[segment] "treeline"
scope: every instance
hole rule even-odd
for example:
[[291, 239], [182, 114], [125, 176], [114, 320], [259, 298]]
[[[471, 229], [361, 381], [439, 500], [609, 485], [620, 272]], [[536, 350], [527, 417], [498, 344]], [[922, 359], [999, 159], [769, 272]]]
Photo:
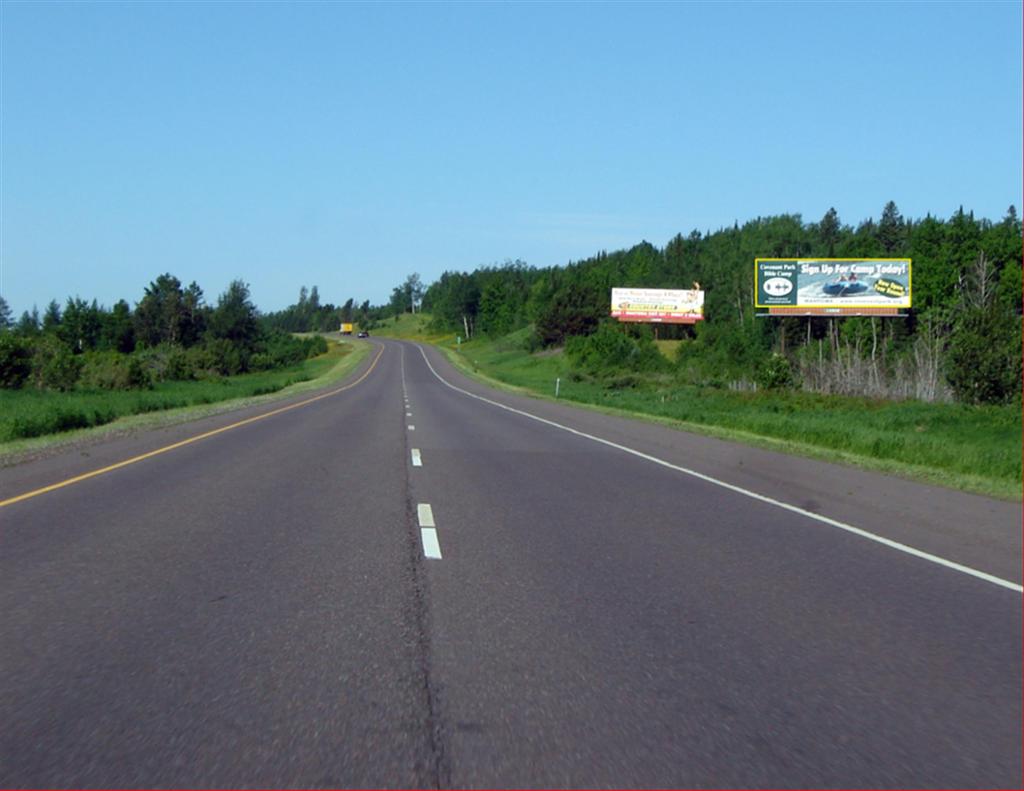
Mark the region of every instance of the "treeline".
[[372, 307], [368, 299], [357, 305], [352, 297], [339, 307], [329, 303], [321, 304], [317, 285], [309, 289], [302, 285], [296, 303], [280, 311], [263, 315], [261, 320], [268, 329], [276, 329], [287, 332], [324, 332], [337, 331], [342, 323], [353, 323], [361, 329], [371, 330], [379, 326], [388, 318], [417, 310], [423, 294], [419, 275], [415, 273], [406, 278], [403, 284], [394, 288], [389, 303]]
[[[567, 347], [581, 366], [594, 371], [606, 360], [606, 369], [637, 369], [660, 365], [649, 349], [653, 337], [650, 325], [619, 325], [609, 318], [611, 287], [690, 288], [697, 284], [705, 291], [705, 320], [694, 326], [659, 325], [660, 338], [682, 340], [672, 372], [687, 382], [724, 386], [798, 387], [825, 392], [1000, 404], [1021, 396], [1021, 222], [1013, 206], [999, 223], [979, 218], [961, 208], [950, 218], [906, 219], [890, 201], [877, 221], [869, 218], [855, 227], [843, 224], [833, 208], [818, 222], [804, 223], [799, 215], [770, 216], [713, 232], [674, 236], [663, 249], [644, 241], [628, 250], [603, 253], [564, 267], [532, 268], [520, 261], [465, 272], [447, 271], [424, 291], [422, 303], [438, 330], [495, 336], [531, 325], [526, 343], [531, 349], [564, 345], [570, 338], [592, 338], [588, 345], [576, 340]], [[753, 263], [757, 257], [912, 257], [914, 308], [906, 318], [757, 317], [753, 304]]]
[[361, 306], [356, 306], [351, 298], [339, 307], [329, 303], [321, 304], [318, 288], [315, 284], [311, 289], [301, 286], [298, 302], [280, 311], [265, 314], [260, 318], [267, 330], [277, 330], [290, 333], [305, 332], [323, 332], [338, 331], [340, 323], [366, 322], [371, 309], [368, 299]]
[[35, 308], [14, 321], [6, 302], [0, 298], [0, 387], [14, 389], [29, 386], [49, 390], [147, 388], [160, 381], [214, 378], [293, 365], [327, 350], [323, 338], [299, 339], [263, 324], [250, 298], [249, 286], [240, 280], [233, 281], [213, 306], [206, 305], [202, 289], [194, 281], [186, 287], [172, 274], [163, 274], [150, 284], [133, 310], [123, 299], [109, 309], [77, 297], [68, 299], [63, 307], [54, 299], [41, 317]]

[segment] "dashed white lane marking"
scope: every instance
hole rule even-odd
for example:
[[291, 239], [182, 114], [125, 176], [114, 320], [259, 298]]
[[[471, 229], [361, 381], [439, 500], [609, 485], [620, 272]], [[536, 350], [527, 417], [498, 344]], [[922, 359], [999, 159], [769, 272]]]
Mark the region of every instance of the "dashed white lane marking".
[[406, 412], [406, 417], [412, 417], [412, 413], [410, 412]]
[[584, 432], [470, 392], [452, 384], [439, 375], [429, 361], [422, 347], [418, 347], [425, 362], [433, 375], [444, 385], [467, 396], [547, 425], [616, 449], [656, 464], [685, 474], [745, 496], [803, 516], [807, 518], [848, 532], [896, 550], [1020, 593], [1024, 593], [1024, 586], [895, 541], [843, 522], [824, 516], [729, 483], [597, 436]]
[[407, 426], [408, 430], [411, 431], [415, 430], [415, 426], [410, 424], [410, 425]]
[[440, 548], [436, 529], [432, 528], [423, 528], [421, 531], [421, 540], [425, 557], [432, 559], [442, 559], [441, 549]]
[[421, 453], [419, 449], [411, 449], [411, 458], [412, 466], [417, 467], [421, 467], [422, 465]]
[[442, 556], [431, 506], [428, 504], [417, 504], [417, 514], [418, 520], [421, 530], [421, 539], [425, 557], [433, 559], [441, 559]]

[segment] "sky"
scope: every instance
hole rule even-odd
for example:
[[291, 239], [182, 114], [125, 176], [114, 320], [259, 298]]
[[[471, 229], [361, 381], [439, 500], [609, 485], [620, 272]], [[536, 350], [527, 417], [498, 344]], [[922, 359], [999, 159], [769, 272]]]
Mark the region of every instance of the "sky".
[[0, 292], [15, 313], [76, 295], [109, 306], [121, 298], [137, 303], [147, 285], [164, 271], [201, 286], [211, 304], [233, 279], [245, 280], [259, 309], [273, 312], [297, 301], [300, 286], [318, 286], [322, 302], [387, 302], [392, 288], [416, 271], [427, 285], [447, 270], [467, 271], [517, 258], [535, 266], [561, 265], [646, 240], [662, 247], [677, 233], [714, 230], [763, 216], [794, 212], [815, 223], [834, 205], [843, 223], [855, 226], [893, 200], [905, 217], [950, 216], [961, 206], [995, 222], [1022, 199], [1022, 8], [1019, 2], [496, 3], [0, 2], [0, 6]]

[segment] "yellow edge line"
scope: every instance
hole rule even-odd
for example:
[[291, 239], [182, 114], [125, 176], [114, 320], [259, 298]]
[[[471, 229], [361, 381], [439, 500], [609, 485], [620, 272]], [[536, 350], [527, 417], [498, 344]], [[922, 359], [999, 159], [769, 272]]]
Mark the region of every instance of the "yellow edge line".
[[0, 508], [50, 492], [115, 470], [225, 432], [285, 412], [298, 408], [353, 388], [367, 378], [377, 364], [384, 350], [383, 345], [370, 366], [359, 378], [347, 385], [329, 392], [234, 423], [119, 462], [75, 477], [7, 499], [0, 501]]

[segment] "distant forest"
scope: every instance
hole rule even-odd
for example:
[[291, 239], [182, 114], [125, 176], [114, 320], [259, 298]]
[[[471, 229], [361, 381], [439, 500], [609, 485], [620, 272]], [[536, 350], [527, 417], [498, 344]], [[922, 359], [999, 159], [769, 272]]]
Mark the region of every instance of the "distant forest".
[[[651, 325], [619, 325], [609, 318], [611, 287], [690, 288], [697, 282], [705, 292], [705, 320], [694, 326], [668, 325], [657, 327], [661, 338], [681, 338], [674, 373], [689, 383], [738, 386], [801, 387], [819, 392], [1001, 404], [1021, 397], [1022, 227], [1014, 206], [999, 223], [979, 218], [961, 208], [950, 218], [906, 219], [890, 201], [877, 221], [871, 218], [854, 227], [843, 224], [833, 208], [817, 222], [805, 223], [798, 214], [761, 218], [709, 233], [678, 234], [661, 249], [645, 241], [627, 250], [599, 254], [564, 267], [532, 268], [519, 261], [463, 272], [447, 271], [423, 293], [422, 306], [439, 330], [496, 337], [530, 325], [525, 343], [531, 348], [562, 346], [570, 337], [597, 337], [592, 346], [623, 344], [607, 334], [627, 335], [633, 344], [633, 354], [616, 354], [620, 367], [646, 367], [654, 357], [644, 351], [652, 335]], [[753, 261], [759, 257], [904, 257], [913, 259], [913, 310], [902, 318], [756, 317], [753, 296]], [[393, 298], [392, 310], [408, 310], [408, 302]]]
[[[833, 208], [819, 222], [805, 223], [799, 214], [761, 218], [712, 232], [675, 235], [662, 249], [644, 241], [627, 250], [604, 252], [568, 265], [537, 268], [518, 260], [465, 272], [447, 271], [426, 287], [416, 273], [394, 288], [387, 305], [321, 302], [317, 286], [300, 288], [298, 302], [280, 311], [260, 315], [251, 303], [246, 283], [234, 281], [215, 306], [207, 306], [197, 283], [185, 287], [169, 273], [152, 282], [133, 310], [124, 300], [107, 309], [74, 297], [63, 306], [52, 301], [41, 317], [34, 309], [15, 321], [0, 296], [0, 386], [64, 387], [78, 379], [85, 354], [92, 354], [98, 380], [113, 376], [106, 368], [120, 366], [117, 382], [149, 376], [227, 374], [282, 365], [311, 353], [288, 340], [290, 333], [337, 330], [342, 321], [370, 329], [402, 313], [423, 310], [438, 331], [494, 338], [512, 333], [529, 350], [565, 346], [572, 360], [593, 370], [652, 371], [691, 384], [734, 388], [795, 387], [826, 393], [999, 404], [1021, 399], [1022, 226], [1014, 206], [996, 223], [960, 209], [949, 218], [906, 219], [890, 201], [877, 221], [871, 218], [854, 227], [843, 224]], [[913, 310], [901, 318], [757, 317], [753, 297], [753, 261], [760, 257], [901, 257], [913, 259]], [[659, 325], [659, 338], [681, 340], [671, 363], [655, 353], [651, 325], [620, 325], [609, 317], [612, 287], [691, 288], [695, 282], [705, 291], [705, 320], [695, 325]], [[104, 365], [94, 362], [97, 354], [140, 355], [148, 374], [109, 357]]]
[[261, 323], [246, 283], [233, 280], [214, 306], [206, 305], [202, 288], [194, 281], [186, 287], [172, 274], [162, 274], [147, 287], [134, 309], [123, 299], [109, 309], [77, 297], [68, 299], [64, 307], [53, 299], [41, 317], [35, 308], [13, 321], [7, 303], [0, 297], [0, 389], [32, 387], [43, 391], [147, 389], [162, 381], [200, 380], [287, 367], [328, 350], [324, 338], [299, 339]]

